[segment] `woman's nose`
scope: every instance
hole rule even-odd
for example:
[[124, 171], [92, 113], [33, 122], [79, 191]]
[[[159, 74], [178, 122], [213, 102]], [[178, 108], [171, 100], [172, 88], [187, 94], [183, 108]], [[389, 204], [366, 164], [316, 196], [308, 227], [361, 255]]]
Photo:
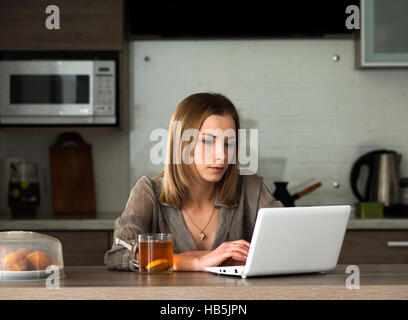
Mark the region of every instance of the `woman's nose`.
[[224, 142], [217, 142], [215, 148], [216, 146], [215, 157], [215, 162], [222, 161], [222, 163], [225, 163], [227, 158], [227, 154], [225, 151], [225, 149]]

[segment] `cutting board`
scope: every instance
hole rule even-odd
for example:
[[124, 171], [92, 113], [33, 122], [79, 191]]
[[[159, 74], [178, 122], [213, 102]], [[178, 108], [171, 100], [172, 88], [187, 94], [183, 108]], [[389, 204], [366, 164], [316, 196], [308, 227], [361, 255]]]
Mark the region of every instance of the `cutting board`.
[[54, 145], [50, 146], [51, 185], [52, 189], [52, 200], [54, 217], [59, 218], [95, 218], [96, 214], [96, 207], [92, 149], [91, 145], [85, 142], [80, 134], [75, 132], [65, 132], [59, 135]]

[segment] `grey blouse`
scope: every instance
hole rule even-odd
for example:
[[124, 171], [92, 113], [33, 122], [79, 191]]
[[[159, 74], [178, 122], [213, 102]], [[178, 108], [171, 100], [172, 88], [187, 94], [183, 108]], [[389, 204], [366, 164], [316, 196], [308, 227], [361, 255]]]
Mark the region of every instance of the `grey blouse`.
[[[178, 207], [159, 201], [159, 197], [163, 178], [152, 179], [147, 176], [142, 176], [132, 189], [124, 210], [121, 216], [114, 221], [113, 247], [105, 253], [104, 261], [109, 270], [129, 270], [129, 251], [122, 246], [115, 244], [115, 237], [127, 241], [135, 240], [138, 234], [147, 233], [171, 233], [173, 237], [173, 242], [174, 253], [181, 253], [187, 251], [197, 250], [195, 243], [185, 223], [182, 213]], [[274, 198], [265, 185], [261, 176], [254, 174], [252, 175], [240, 175], [235, 198], [235, 203], [229, 206], [223, 205], [216, 194], [215, 206], [220, 208], [218, 225], [211, 250], [215, 249], [224, 242], [245, 239], [250, 243], [258, 210], [265, 207], [283, 207], [282, 203]]]

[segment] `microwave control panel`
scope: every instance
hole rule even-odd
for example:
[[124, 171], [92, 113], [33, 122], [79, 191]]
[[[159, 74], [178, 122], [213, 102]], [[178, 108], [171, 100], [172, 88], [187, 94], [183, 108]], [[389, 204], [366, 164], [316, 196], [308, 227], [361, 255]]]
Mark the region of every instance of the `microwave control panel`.
[[94, 61], [94, 116], [111, 116], [115, 115], [115, 90], [116, 86], [115, 63], [114, 61]]

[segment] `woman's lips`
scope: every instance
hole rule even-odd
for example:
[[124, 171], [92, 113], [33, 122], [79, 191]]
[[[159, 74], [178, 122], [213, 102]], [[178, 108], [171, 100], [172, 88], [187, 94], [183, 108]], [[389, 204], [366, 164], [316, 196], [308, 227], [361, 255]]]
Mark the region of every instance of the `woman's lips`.
[[224, 169], [224, 167], [211, 167], [209, 168], [216, 172], [222, 172]]

